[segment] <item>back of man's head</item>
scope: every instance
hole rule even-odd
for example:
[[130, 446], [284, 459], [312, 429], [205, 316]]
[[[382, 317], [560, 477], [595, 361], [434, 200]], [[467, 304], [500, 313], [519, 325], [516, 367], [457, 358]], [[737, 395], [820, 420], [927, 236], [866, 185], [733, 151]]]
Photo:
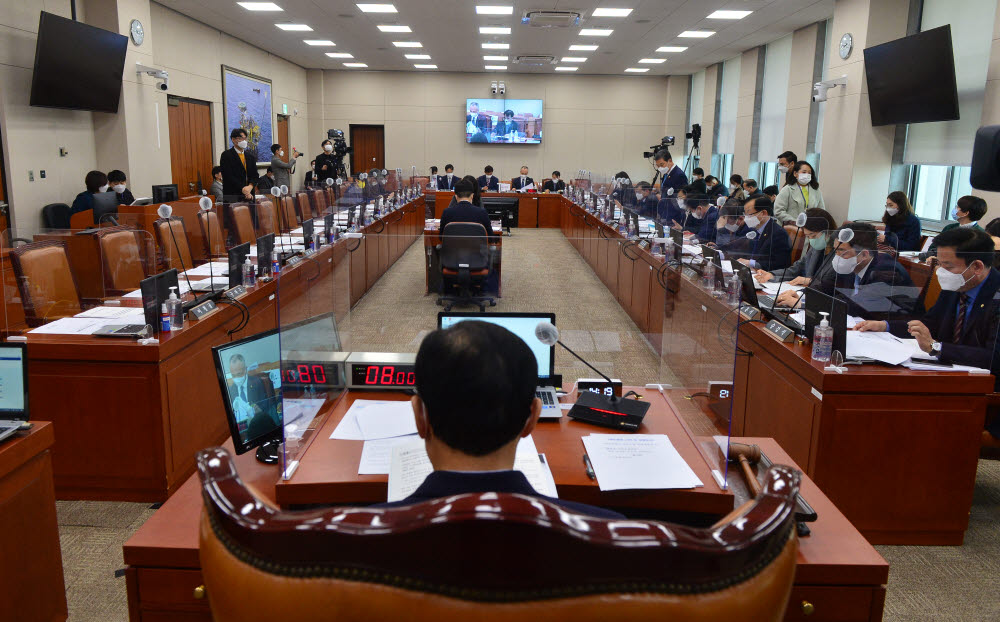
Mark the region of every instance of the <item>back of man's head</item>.
[[475, 192], [475, 183], [464, 178], [455, 185], [455, 194], [457, 199], [469, 199], [471, 200]]
[[992, 259], [995, 249], [994, 241], [990, 235], [984, 231], [968, 227], [956, 227], [942, 232], [934, 239], [938, 249], [945, 248], [951, 248], [955, 253], [956, 257], [964, 261], [967, 266], [978, 259], [988, 266], [992, 265]]
[[508, 330], [497, 325], [478, 321], [463, 321], [447, 329], [433, 331], [425, 337], [417, 354], [415, 372], [417, 392], [425, 407], [428, 422], [434, 436], [451, 448], [472, 456], [485, 456], [518, 438], [530, 416], [537, 382], [537, 361], [526, 343]]
[[860, 252], [864, 250], [874, 252], [877, 246], [877, 238], [878, 232], [874, 226], [868, 223], [856, 222], [845, 223], [841, 229], [850, 229], [853, 233], [853, 239], [849, 242], [856, 252]]

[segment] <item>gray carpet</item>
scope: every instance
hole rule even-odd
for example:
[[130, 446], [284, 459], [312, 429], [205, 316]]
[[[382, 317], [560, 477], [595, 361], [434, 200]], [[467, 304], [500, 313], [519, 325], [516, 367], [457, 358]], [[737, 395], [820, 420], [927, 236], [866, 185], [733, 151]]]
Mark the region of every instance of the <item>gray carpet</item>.
[[[557, 230], [516, 231], [514, 236], [504, 240], [504, 295], [495, 310], [554, 312], [565, 341], [603, 371], [628, 383], [671, 382], [673, 375], [658, 359], [614, 298]], [[964, 546], [958, 547], [879, 546], [879, 551], [891, 563], [885, 618], [886, 622], [936, 620], [1000, 621], [1000, 590], [995, 589], [1000, 571], [1000, 462], [982, 460], [979, 465], [974, 504]], [[74, 501], [58, 502], [59, 524], [71, 621], [115, 622], [128, 620], [124, 577], [114, 575], [123, 566], [121, 546], [153, 513], [148, 504]], [[359, 303], [343, 328], [354, 350], [414, 351], [425, 333], [435, 327], [437, 307], [432, 296], [424, 297], [423, 246], [416, 243]], [[691, 402], [675, 399], [694, 434], [710, 433], [715, 426]], [[594, 375], [565, 352], [557, 353], [556, 370], [570, 382], [577, 377]]]

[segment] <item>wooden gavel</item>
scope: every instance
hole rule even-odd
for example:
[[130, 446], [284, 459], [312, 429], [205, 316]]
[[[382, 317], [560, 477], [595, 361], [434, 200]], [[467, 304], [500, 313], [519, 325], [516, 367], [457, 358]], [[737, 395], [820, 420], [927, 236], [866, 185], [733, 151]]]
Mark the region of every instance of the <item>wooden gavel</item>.
[[732, 462], [738, 461], [742, 470], [744, 478], [750, 489], [752, 497], [756, 498], [762, 491], [762, 487], [756, 476], [756, 470], [750, 465], [755, 465], [761, 458], [760, 446], [729, 442], [727, 459]]

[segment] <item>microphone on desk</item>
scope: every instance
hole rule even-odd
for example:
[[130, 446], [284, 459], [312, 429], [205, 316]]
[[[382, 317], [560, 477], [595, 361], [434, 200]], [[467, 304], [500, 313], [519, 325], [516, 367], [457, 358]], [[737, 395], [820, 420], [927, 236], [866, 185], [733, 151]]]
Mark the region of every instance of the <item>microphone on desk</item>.
[[[797, 239], [801, 230], [805, 225], [808, 218], [804, 211], [797, 216], [795, 224], [797, 228], [795, 237], [791, 246], [793, 250], [797, 242]], [[786, 280], [782, 278], [779, 282], [778, 288], [774, 297], [775, 305], [776, 307], [778, 298], [780, 295], [782, 286], [785, 281]]]
[[208, 196], [204, 196], [199, 199], [199, 211], [206, 214], [205, 218], [208, 246], [209, 276], [209, 283], [214, 293], [214, 272], [212, 251], [214, 250], [211, 240], [211, 227], [207, 215], [211, 210], [213, 206], [212, 200]]

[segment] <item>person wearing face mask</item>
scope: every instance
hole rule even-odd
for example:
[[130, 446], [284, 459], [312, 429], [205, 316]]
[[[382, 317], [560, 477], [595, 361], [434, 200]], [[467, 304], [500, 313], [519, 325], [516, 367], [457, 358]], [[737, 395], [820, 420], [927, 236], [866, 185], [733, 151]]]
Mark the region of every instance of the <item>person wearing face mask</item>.
[[314, 170], [314, 181], [319, 184], [323, 184], [327, 178], [337, 179], [337, 159], [334, 153], [334, 146], [331, 140], [327, 139], [320, 144], [324, 152], [316, 156], [315, 160], [316, 164]]
[[661, 200], [657, 208], [659, 217], [662, 224], [666, 227], [677, 230], [686, 230], [690, 216], [687, 206], [687, 201], [689, 197], [693, 197], [695, 193], [692, 187], [689, 185], [678, 189], [674, 196], [665, 198]]
[[756, 180], [750, 179], [746, 179], [743, 183], [743, 188], [748, 198], [758, 194], [758, 185]]
[[636, 184], [635, 193], [636, 191], [636, 208], [637, 212], [641, 217], [655, 219], [657, 210], [658, 201], [652, 191], [652, 187], [650, 183], [646, 181], [641, 181]]
[[793, 224], [800, 213], [809, 208], [818, 208], [825, 209], [825, 204], [819, 188], [818, 178], [810, 163], [803, 161], [798, 161], [793, 168], [793, 175], [796, 180], [794, 184], [787, 184], [781, 189], [775, 202], [775, 217], [781, 224]]
[[786, 268], [790, 263], [790, 243], [788, 235], [772, 215], [774, 206], [766, 197], [762, 195], [749, 199], [744, 205], [744, 227], [737, 232], [742, 239], [728, 246], [729, 253], [737, 257], [739, 262], [752, 268], [769, 271]]
[[116, 193], [119, 205], [131, 205], [136, 199], [126, 186], [127, 179], [124, 172], [116, 169], [108, 173], [107, 177], [110, 189]]
[[543, 192], [555, 192], [562, 193], [565, 189], [565, 182], [560, 179], [561, 175], [559, 171], [553, 171], [551, 179], [546, 180], [543, 184]]
[[697, 166], [692, 172], [692, 179], [689, 185], [693, 186], [698, 194], [707, 194], [708, 192], [707, 184], [705, 180], [705, 174], [703, 169]]
[[720, 182], [716, 177], [710, 175], [705, 178], [706, 189], [706, 193], [712, 200], [716, 200], [719, 196], [728, 196], [728, 191]]
[[885, 203], [885, 210], [882, 220], [885, 226], [884, 232], [880, 233], [877, 241], [898, 251], [921, 251], [921, 227], [919, 219], [914, 215], [909, 200], [902, 191], [894, 191], [889, 194]]
[[808, 286], [814, 278], [818, 281], [835, 278], [829, 255], [834, 249], [834, 234], [838, 228], [833, 216], [821, 208], [809, 208], [805, 213], [807, 218], [801, 232], [806, 240], [805, 249], [800, 258], [787, 268], [770, 272], [759, 270], [753, 276], [760, 283], [787, 281], [793, 286]]
[[491, 165], [487, 165], [484, 169], [484, 175], [480, 176], [477, 181], [478, 186], [482, 192], [499, 192], [499, 179], [493, 174], [494, 170]]
[[715, 241], [717, 230], [717, 222], [719, 218], [719, 208], [705, 195], [697, 195], [696, 197], [688, 201], [690, 213], [689, 222], [698, 227], [694, 234], [701, 244], [706, 244], [711, 243]]
[[655, 165], [659, 174], [659, 186], [661, 200], [670, 197], [679, 190], [688, 185], [688, 180], [686, 175], [683, 170], [675, 165], [670, 152], [664, 148], [655, 152], [654, 157]]
[[267, 196], [269, 196], [272, 188], [276, 185], [274, 169], [269, 166], [266, 170], [264, 176], [259, 179], [257, 186], [258, 192]]
[[212, 172], [213, 180], [210, 193], [214, 196], [215, 202], [219, 203], [223, 202], [224, 188], [222, 178], [222, 166], [214, 166]]
[[769, 198], [772, 202], [776, 201], [779, 190], [776, 185], [772, 185], [764, 188], [761, 192]]
[[223, 193], [225, 202], [238, 202], [244, 200], [253, 200], [255, 187], [259, 179], [257, 168], [257, 154], [248, 148], [247, 133], [243, 128], [235, 128], [230, 135], [232, 147], [221, 154], [219, 164], [222, 168], [223, 186]]
[[460, 179], [454, 172], [454, 166], [448, 163], [445, 167], [445, 175], [439, 176], [437, 182], [437, 186], [439, 190], [454, 190], [455, 187], [460, 180]]
[[274, 185], [281, 186], [287, 186], [291, 190], [292, 185], [290, 177], [295, 171], [296, 158], [302, 155], [294, 149], [288, 162], [285, 161], [285, 151], [281, 144], [275, 144], [271, 146], [272, 156], [270, 168], [273, 172]]
[[730, 198], [743, 202], [748, 198], [748, 197], [743, 187], [743, 177], [737, 174], [734, 174], [730, 177], [728, 189]]
[[708, 243], [713, 247], [725, 249], [730, 247], [738, 238], [737, 232], [743, 227], [742, 207], [737, 201], [729, 200], [719, 209], [719, 215], [716, 221], [716, 229], [713, 242]]
[[777, 157], [778, 170], [781, 175], [781, 180], [782, 186], [791, 184], [794, 185], [796, 181], [792, 171], [797, 163], [797, 156], [794, 152], [786, 151], [781, 154]]
[[518, 191], [533, 187], [534, 181], [528, 174], [530, 169], [525, 165], [520, 168], [519, 176], [512, 179], [512, 189]]
[[70, 208], [70, 214], [74, 214], [79, 212], [93, 209], [94, 205], [93, 195], [97, 193], [102, 193], [108, 191], [109, 185], [107, 176], [102, 171], [89, 171], [85, 178], [85, 184], [87, 189], [76, 196]]
[[[949, 216], [958, 222], [948, 224], [942, 229], [942, 233], [960, 227], [972, 228], [983, 230], [977, 222], [984, 217], [988, 208], [986, 201], [980, 197], [970, 195], [966, 195], [958, 199]], [[929, 248], [929, 254], [933, 255], [936, 251], [938, 244], [937, 237], [932, 242]]]
[[281, 425], [276, 413], [276, 403], [267, 390], [263, 378], [249, 375], [246, 360], [242, 354], [235, 354], [230, 357], [229, 364], [230, 377], [227, 383], [228, 394], [241, 436], [245, 438], [254, 438], [254, 428], [271, 429], [275, 425]]

